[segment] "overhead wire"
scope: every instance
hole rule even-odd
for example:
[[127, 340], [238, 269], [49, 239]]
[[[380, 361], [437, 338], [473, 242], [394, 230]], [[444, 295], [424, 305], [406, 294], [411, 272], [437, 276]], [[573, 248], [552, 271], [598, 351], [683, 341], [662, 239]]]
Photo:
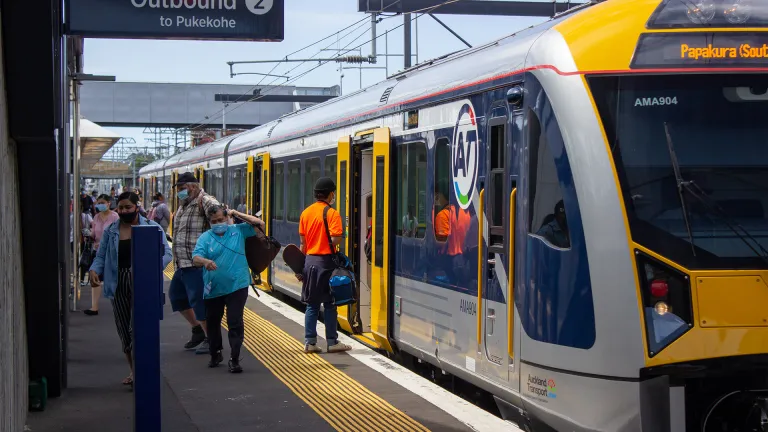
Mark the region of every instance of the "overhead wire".
[[[306, 75], [302, 74], [298, 77], [292, 78], [278, 86], [273, 86], [280, 78], [276, 78], [263, 86], [265, 87], [272, 87], [272, 91], [268, 90], [257, 95], [251, 93], [261, 85], [259, 84], [253, 87], [247, 92], [239, 96], [238, 99], [227, 104], [239, 104], [226, 112], [232, 112], [239, 108], [242, 104], [254, 101], [262, 97], [267, 95], [276, 90], [280, 87], [296, 81], [296, 80]], [[204, 127], [221, 118], [224, 116], [226, 108], [218, 111], [216, 115], [207, 116], [200, 121], [186, 126], [182, 128], [191, 132]], [[357, 22], [357, 26], [338, 39], [340, 40], [346, 38], [364, 25], [361, 20]], [[304, 61], [286, 72], [285, 75], [291, 73], [308, 62]], [[338, 40], [332, 43], [311, 56], [310, 58], [314, 58], [324, 50], [334, 45]], [[363, 32], [354, 39], [353, 42], [357, 40], [369, 31], [368, 27]], [[282, 63], [279, 63], [269, 72], [271, 73]], [[354, 24], [345, 28], [345, 30], [356, 25]], [[341, 49], [340, 53], [346, 49], [346, 47]], [[264, 78], [258, 82], [261, 83]]]
[[[256, 101], [270, 93], [269, 91], [255, 95], [251, 95], [252, 91], [256, 89], [261, 84], [257, 84], [246, 93], [239, 97], [250, 96], [248, 99], [242, 101], [238, 100], [230, 103], [238, 105], [228, 111], [230, 113], [238, 109], [244, 104]], [[411, 11], [401, 13], [417, 14], [421, 12], [419, 16], [412, 18], [411, 22], [445, 5], [456, 3], [464, 0], [446, 0], [440, 4]], [[358, 24], [356, 28], [347, 33], [344, 37], [348, 36], [362, 26], [363, 21], [367, 21], [370, 18], [366, 17], [345, 28], [288, 55], [287, 57], [317, 44]], [[347, 50], [350, 44], [351, 45], [370, 30], [366, 28], [366, 31], [360, 34], [337, 53], [333, 60], [341, 56], [342, 50], [347, 52], [355, 50], [385, 35], [383, 33], [356, 46]], [[182, 129], [192, 131], [206, 126], [223, 117], [226, 108], [219, 111], [219, 115], [213, 118], [206, 118], [200, 122], [191, 124]], [[312, 68], [285, 82], [283, 85], [294, 82], [299, 79], [330, 62], [331, 60], [326, 61], [317, 61], [320, 63]], [[291, 73], [308, 62], [301, 62], [296, 66], [289, 70], [286, 74]], [[391, 32], [403, 27], [405, 23], [402, 23], [388, 30]], [[314, 54], [311, 58], [313, 58], [334, 44], [333, 43]], [[280, 78], [276, 78], [264, 86], [269, 87]], [[281, 63], [277, 63], [269, 73], [271, 74]], [[398, 4], [401, 0], [389, 5], [386, 9]], [[262, 77], [259, 83], [263, 82], [266, 77]], [[384, 20], [394, 16], [381, 18]], [[188, 127], [196, 125], [193, 129]]]
[[[299, 79], [305, 76], [309, 73], [342, 56], [342, 53], [354, 50], [370, 42], [370, 40], [361, 44], [354, 48], [347, 50], [348, 47], [370, 31], [369, 29], [366, 29], [346, 45], [340, 49], [339, 53], [330, 60], [318, 60], [318, 65], [308, 70], [301, 73], [295, 77], [289, 80], [283, 85], [294, 82]], [[227, 112], [231, 113], [247, 103], [254, 102], [270, 94], [269, 90], [258, 95], [250, 95], [251, 97], [246, 100], [233, 102], [239, 104]], [[285, 73], [290, 73], [308, 62], [301, 62], [300, 64]], [[209, 122], [191, 129], [189, 130], [191, 131], [199, 128], [211, 123]], [[268, 87], [278, 79], [276, 79], [264, 86]], [[210, 120], [212, 122], [223, 116], [223, 111], [222, 115]], [[279, 86], [275, 86], [271, 89], [275, 90], [279, 88]], [[241, 96], [248, 95], [247, 93]]]
[[[356, 28], [352, 30], [343, 37], [345, 37], [359, 28], [358, 25], [369, 20], [368, 16], [361, 19], [327, 36], [288, 54], [284, 57], [285, 59], [318, 44], [351, 28], [357, 26]], [[193, 126], [197, 128], [209, 119], [214, 113], [207, 115], [200, 120], [189, 124], [183, 127], [179, 128], [179, 130], [190, 130], [189, 128]], [[263, 76], [258, 83], [245, 93], [246, 94], [252, 93], [255, 89], [259, 87], [266, 77], [267, 76]], [[278, 62], [267, 74], [272, 74], [282, 63]], [[221, 114], [222, 117], [224, 109], [218, 110]], [[313, 57], [317, 55], [316, 53]]]

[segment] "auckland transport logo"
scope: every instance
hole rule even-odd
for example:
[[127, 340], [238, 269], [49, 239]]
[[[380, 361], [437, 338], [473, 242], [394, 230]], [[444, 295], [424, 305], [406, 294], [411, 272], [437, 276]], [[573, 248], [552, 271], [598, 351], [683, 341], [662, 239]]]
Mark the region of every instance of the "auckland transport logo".
[[534, 375], [529, 374], [527, 381], [527, 392], [544, 402], [548, 399], [557, 399], [557, 388], [555, 380], [550, 378], [544, 378]]
[[479, 149], [478, 144], [478, 133], [474, 109], [468, 101], [460, 109], [453, 136], [453, 146], [451, 162], [452, 173], [454, 182], [454, 193], [461, 208], [466, 209], [470, 207], [475, 189], [478, 172]]

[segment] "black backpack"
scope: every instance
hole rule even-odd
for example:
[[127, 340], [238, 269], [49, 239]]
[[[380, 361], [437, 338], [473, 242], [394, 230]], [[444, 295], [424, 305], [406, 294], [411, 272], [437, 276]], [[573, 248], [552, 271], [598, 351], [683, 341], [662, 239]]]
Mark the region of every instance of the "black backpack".
[[274, 237], [268, 236], [263, 232], [260, 226], [256, 226], [256, 235], [249, 237], [245, 240], [245, 253], [249, 268], [256, 275], [260, 274], [267, 269], [279, 252], [282, 246]]

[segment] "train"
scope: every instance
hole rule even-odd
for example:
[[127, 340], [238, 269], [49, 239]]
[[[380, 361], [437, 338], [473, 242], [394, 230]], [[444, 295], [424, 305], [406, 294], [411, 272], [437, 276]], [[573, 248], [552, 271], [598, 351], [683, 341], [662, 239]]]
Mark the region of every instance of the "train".
[[[532, 431], [768, 431], [768, 146], [768, 2], [737, 0], [609, 0], [588, 2], [507, 37], [418, 64], [365, 89], [282, 116], [275, 121], [150, 164], [139, 171], [145, 193], [163, 192], [177, 209], [172, 186], [180, 172], [194, 172], [205, 190], [229, 205], [263, 217], [269, 234], [284, 244], [299, 243], [298, 222], [302, 209], [314, 201], [311, 187], [321, 175], [337, 179], [337, 207], [345, 226], [341, 250], [354, 262], [359, 302], [339, 308], [339, 327], [356, 339], [383, 352], [404, 353], [491, 393], [504, 419]], [[299, 299], [302, 287], [279, 257], [259, 278], [259, 288]], [[363, 252], [370, 229], [371, 257]]]

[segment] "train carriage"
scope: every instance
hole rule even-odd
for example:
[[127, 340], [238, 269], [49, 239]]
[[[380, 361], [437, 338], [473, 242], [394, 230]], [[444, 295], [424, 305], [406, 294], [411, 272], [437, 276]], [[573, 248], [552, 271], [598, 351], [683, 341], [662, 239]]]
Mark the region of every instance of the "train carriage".
[[[586, 5], [498, 41], [428, 61], [360, 91], [285, 116], [273, 122], [144, 168], [142, 177], [172, 179], [182, 171], [200, 172], [204, 187], [229, 205], [263, 214], [269, 233], [285, 244], [298, 242], [298, 217], [312, 199], [311, 187], [320, 175], [337, 178], [338, 208], [346, 225], [342, 249], [354, 262], [360, 291], [357, 305], [339, 308], [341, 328], [375, 349], [410, 354], [493, 394], [504, 417], [535, 430], [631, 431], [716, 431], [763, 430], [768, 413], [768, 218], [768, 122], [768, 2], [729, 0], [610, 0]], [[279, 258], [260, 278], [261, 288], [299, 298], [301, 286]], [[372, 256], [363, 253], [367, 230], [371, 230]]]

